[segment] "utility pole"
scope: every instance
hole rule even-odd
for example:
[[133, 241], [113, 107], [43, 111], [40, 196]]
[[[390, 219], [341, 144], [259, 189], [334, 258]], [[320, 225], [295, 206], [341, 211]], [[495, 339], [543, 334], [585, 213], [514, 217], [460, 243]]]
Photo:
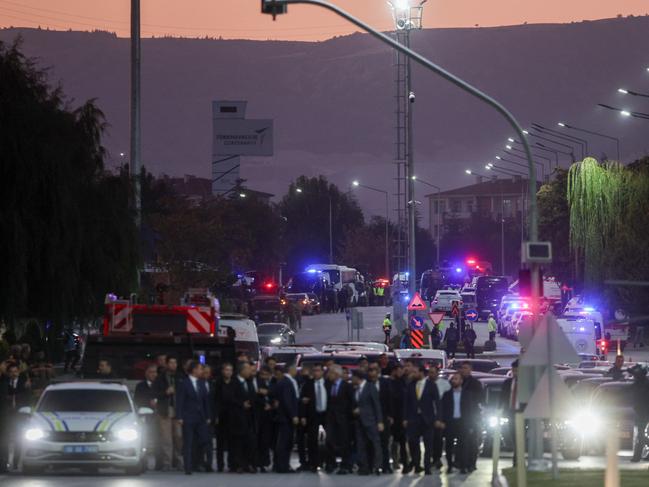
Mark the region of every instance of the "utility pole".
[[138, 231], [141, 227], [141, 191], [140, 178], [141, 156], [141, 132], [140, 128], [141, 112], [141, 95], [140, 72], [141, 55], [140, 42], [140, 0], [131, 0], [131, 54], [130, 63], [131, 73], [130, 98], [130, 171], [133, 182], [133, 193], [135, 216], [135, 220]]

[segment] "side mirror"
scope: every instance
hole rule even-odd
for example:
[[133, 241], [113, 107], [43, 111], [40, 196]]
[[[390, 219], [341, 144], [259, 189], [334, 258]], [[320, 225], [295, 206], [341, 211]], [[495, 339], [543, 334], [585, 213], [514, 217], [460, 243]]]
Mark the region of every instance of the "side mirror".
[[141, 407], [137, 410], [137, 414], [140, 415], [150, 415], [154, 414], [154, 410], [148, 407]]
[[18, 412], [19, 414], [30, 415], [32, 414], [32, 408], [28, 406], [24, 407], [19, 408]]

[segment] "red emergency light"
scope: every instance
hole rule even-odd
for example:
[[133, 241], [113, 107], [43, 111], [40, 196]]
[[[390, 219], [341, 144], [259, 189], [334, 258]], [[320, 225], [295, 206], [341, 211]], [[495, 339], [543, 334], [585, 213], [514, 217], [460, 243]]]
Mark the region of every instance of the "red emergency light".
[[609, 345], [607, 340], [606, 339], [602, 339], [599, 341], [599, 345], [600, 349], [602, 355], [607, 355], [608, 353], [608, 349]]
[[274, 283], [270, 282], [268, 282], [264, 284], [264, 287], [267, 289], [271, 289], [275, 286]]
[[468, 258], [470, 259], [466, 259], [468, 260], [466, 261], [468, 265], [475, 265], [476, 263], [476, 259], [472, 258]]

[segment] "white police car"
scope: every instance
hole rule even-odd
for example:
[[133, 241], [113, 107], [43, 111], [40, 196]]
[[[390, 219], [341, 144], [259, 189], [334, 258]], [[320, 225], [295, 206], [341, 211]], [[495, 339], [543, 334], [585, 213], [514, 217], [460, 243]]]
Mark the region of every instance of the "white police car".
[[22, 454], [23, 473], [28, 474], [38, 473], [47, 467], [79, 467], [93, 472], [100, 467], [116, 467], [125, 470], [128, 474], [139, 475], [142, 471], [144, 450], [143, 425], [138, 414], [152, 414], [152, 409], [142, 408], [136, 412], [127, 387], [116, 383], [86, 382], [71, 382], [51, 385], [44, 390], [35, 408], [22, 408], [20, 413], [30, 413], [23, 429]]

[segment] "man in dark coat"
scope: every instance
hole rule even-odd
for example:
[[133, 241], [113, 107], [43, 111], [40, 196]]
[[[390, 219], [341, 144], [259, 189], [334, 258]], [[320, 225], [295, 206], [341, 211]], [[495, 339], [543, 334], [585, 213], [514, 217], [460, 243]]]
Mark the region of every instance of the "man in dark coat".
[[202, 377], [203, 373], [203, 366], [198, 362], [189, 362], [187, 369], [190, 375], [178, 384], [176, 394], [177, 418], [182, 427], [183, 435], [183, 461], [186, 476], [192, 474], [193, 449], [194, 441], [199, 445], [198, 451], [205, 452], [206, 457], [212, 459], [212, 447], [209, 429], [211, 414], [209, 400], [209, 396]]
[[392, 417], [391, 432], [393, 441], [392, 444], [392, 455], [395, 466], [400, 463], [403, 469], [401, 473], [406, 473], [411, 470], [411, 464], [408, 457], [407, 440], [403, 423], [403, 399], [406, 392], [407, 384], [404, 375], [404, 370], [401, 364], [396, 364], [392, 370], [389, 382], [390, 409]]
[[470, 361], [464, 361], [461, 365], [459, 371], [463, 379], [463, 389], [470, 390], [472, 394], [472, 398], [476, 403], [476, 411], [477, 413], [474, 417], [475, 424], [468, 425], [472, 433], [467, 439], [467, 448], [470, 461], [469, 470], [473, 472], [476, 468], [481, 431], [480, 420], [480, 409], [484, 403], [484, 391], [481, 382], [472, 375], [472, 365]]
[[321, 465], [322, 461], [320, 457], [319, 444], [318, 440], [319, 428], [326, 425], [327, 399], [327, 388], [322, 364], [315, 364], [312, 368], [312, 378], [304, 383], [301, 390], [300, 413], [300, 422], [306, 429], [307, 435], [308, 457], [308, 464], [309, 468], [312, 472], [316, 472]]
[[278, 432], [277, 441], [274, 458], [274, 471], [278, 473], [291, 473], [295, 471], [290, 466], [290, 456], [294, 443], [294, 438], [295, 428], [298, 424], [299, 420], [298, 402], [299, 398], [299, 388], [296, 380], [297, 372], [295, 365], [291, 365], [286, 368], [284, 376], [277, 384], [274, 390], [274, 396], [277, 403], [276, 416], [276, 420], [278, 424]]
[[427, 379], [425, 367], [420, 365], [415, 371], [413, 379], [408, 385], [404, 399], [404, 426], [408, 440], [414, 471], [418, 473], [422, 472], [420, 443], [423, 438], [425, 451], [424, 458], [424, 471], [426, 475], [431, 475], [431, 460], [433, 453], [433, 444], [434, 434], [433, 429], [439, 417], [439, 397], [437, 387], [433, 381]]
[[393, 422], [391, 397], [390, 396], [390, 379], [381, 376], [381, 367], [379, 363], [370, 363], [368, 370], [368, 380], [377, 390], [383, 418], [384, 426], [383, 430], [380, 434], [381, 450], [381, 460], [383, 473], [393, 473], [390, 463], [390, 453], [389, 449], [390, 445], [391, 429], [390, 427]]
[[371, 472], [380, 475], [381, 455], [380, 433], [384, 430], [383, 417], [378, 392], [373, 384], [368, 382], [364, 373], [356, 369], [352, 377], [355, 393], [354, 408], [353, 412], [355, 419], [356, 442], [359, 468], [358, 475], [367, 475]]
[[455, 356], [459, 339], [459, 332], [455, 325], [452, 321], [445, 333], [444, 340], [446, 343], [446, 351], [448, 358], [455, 358]]
[[177, 358], [171, 356], [167, 356], [165, 369], [158, 375], [154, 383], [158, 396], [156, 412], [158, 417], [158, 425], [160, 433], [160, 451], [162, 463], [160, 467], [163, 471], [171, 470], [172, 466], [182, 469], [182, 429], [176, 420], [176, 398], [177, 386], [184, 378], [178, 370], [178, 365]]
[[19, 366], [14, 362], [9, 362], [6, 368], [5, 375], [0, 378], [0, 472], [6, 472], [9, 454], [9, 441], [13, 440], [14, 455], [13, 466], [17, 469], [20, 458], [20, 452], [18, 439], [21, 423], [18, 411], [21, 408], [30, 405], [30, 401], [31, 391], [29, 381], [25, 374], [20, 374]]
[[254, 407], [256, 396], [254, 389], [249, 382], [251, 374], [249, 362], [237, 362], [237, 375], [233, 380], [232, 393], [227, 404], [230, 426], [230, 442], [229, 456], [232, 456], [232, 468], [238, 473], [255, 473], [255, 447], [256, 441], [254, 433], [255, 420], [254, 415]]
[[501, 390], [500, 401], [500, 407], [503, 417], [508, 418], [508, 430], [511, 443], [514, 447], [513, 465], [516, 466], [515, 430], [515, 414], [519, 407], [518, 398], [518, 358], [511, 363], [511, 370], [512, 376], [507, 378], [504, 382]]
[[447, 473], [451, 473], [454, 467], [459, 468], [461, 473], [468, 473], [472, 464], [471, 452], [468, 444], [471, 436], [475, 434], [474, 428], [477, 423], [479, 416], [478, 404], [470, 388], [463, 388], [463, 379], [461, 374], [457, 372], [452, 375], [450, 380], [452, 388], [444, 394], [441, 401], [442, 419], [442, 426], [445, 432], [446, 454], [448, 465]]
[[265, 472], [271, 463], [270, 452], [273, 447], [274, 431], [274, 414], [272, 406], [271, 375], [271, 369], [267, 366], [263, 366], [260, 370], [256, 379], [257, 385], [255, 409], [255, 413], [257, 425], [257, 431], [256, 466], [260, 472]]
[[352, 468], [351, 457], [351, 441], [352, 435], [351, 428], [354, 394], [353, 387], [342, 379], [343, 373], [341, 365], [333, 364], [328, 371], [327, 395], [328, 399], [326, 418], [326, 448], [327, 452], [326, 465], [326, 472], [331, 473], [336, 469], [336, 457], [340, 456], [342, 458], [338, 474], [342, 475], [350, 473]]
[[[159, 393], [155, 383], [158, 375], [158, 367], [154, 364], [150, 364], [145, 371], [145, 379], [137, 384], [134, 393], [134, 403], [137, 408], [145, 407], [151, 409], [155, 412], [157, 408], [158, 398]], [[156, 468], [161, 470], [162, 466], [159, 426], [156, 416], [146, 416], [144, 419], [146, 431], [147, 449], [155, 454], [156, 462]]]
[[215, 407], [217, 446], [217, 468], [219, 472], [223, 472], [225, 467], [225, 451], [228, 450], [228, 469], [234, 472], [233, 462], [229, 407], [233, 402], [235, 384], [233, 380], [233, 366], [229, 363], [224, 363], [221, 367], [221, 374], [215, 384]]

